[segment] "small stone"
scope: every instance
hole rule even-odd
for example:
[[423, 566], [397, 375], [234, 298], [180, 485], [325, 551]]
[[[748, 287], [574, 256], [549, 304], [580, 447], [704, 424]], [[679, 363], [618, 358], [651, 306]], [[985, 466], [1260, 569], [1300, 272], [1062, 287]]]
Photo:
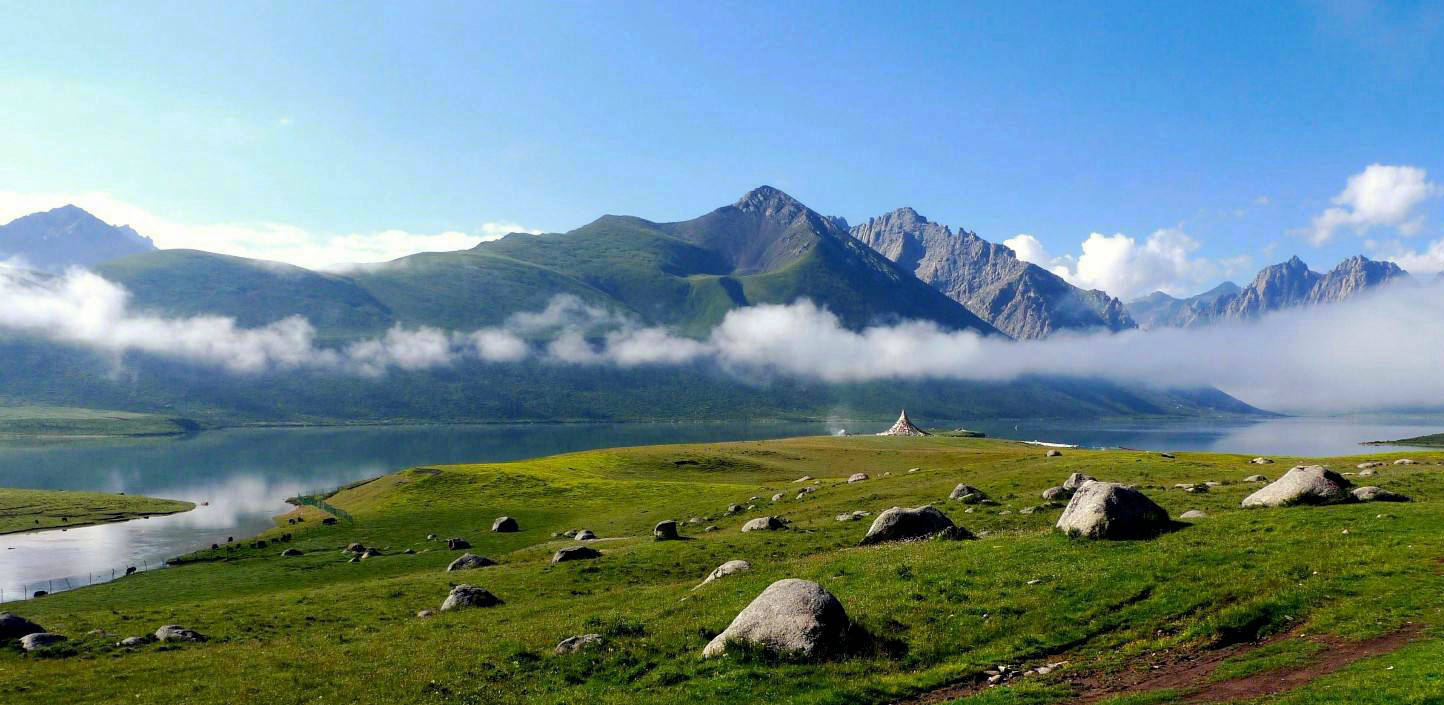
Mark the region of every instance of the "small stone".
[[425, 619], [433, 617], [436, 613], [432, 610], [428, 609], [424, 609], [416, 612], [416, 617], [421, 619]]
[[202, 642], [208, 640], [208, 637], [194, 630], [183, 627], [179, 625], [166, 625], [158, 629], [154, 634], [155, 639], [161, 642], [176, 642], [180, 641], [195, 642]]
[[710, 573], [698, 587], [702, 586], [725, 577], [739, 573], [749, 571], [752, 567], [750, 563], [744, 560], [732, 560], [724, 563], [719, 566]]
[[559, 654], [565, 654], [574, 653], [582, 650], [601, 646], [604, 641], [602, 635], [593, 633], [574, 636], [566, 639], [559, 643], [554, 649], [554, 653]]
[[860, 473], [855, 473], [848, 478], [848, 484], [855, 483], [865, 481], [869, 479], [869, 477], [866, 473], [862, 473], [858, 472]]
[[580, 541], [596, 540], [597, 538], [594, 532], [588, 529], [578, 530], [573, 539]]
[[1063, 455], [1061, 451], [1056, 449], [1050, 449], [1045, 453], [1045, 457], [1060, 457]]
[[142, 646], [149, 642], [151, 640], [144, 636], [130, 636], [119, 641], [116, 645], [120, 647], [127, 647], [132, 648]]
[[786, 523], [781, 517], [773, 516], [765, 516], [752, 519], [745, 523], [740, 530], [741, 532], [764, 531], [772, 531], [781, 530], [786, 528]]
[[293, 548], [289, 548], [285, 550], [279, 554], [284, 557], [295, 557], [303, 555], [301, 551], [297, 549]]

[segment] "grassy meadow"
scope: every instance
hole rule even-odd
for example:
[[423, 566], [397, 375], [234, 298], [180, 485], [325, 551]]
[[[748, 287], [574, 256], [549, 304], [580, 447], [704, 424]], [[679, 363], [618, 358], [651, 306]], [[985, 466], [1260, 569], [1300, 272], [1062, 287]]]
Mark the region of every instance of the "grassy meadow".
[[198, 430], [198, 425], [191, 420], [144, 413], [52, 406], [0, 406], [0, 440], [89, 437], [177, 435]]
[[[25, 654], [12, 645], [0, 649], [0, 701], [36, 703], [720, 703], [892, 703], [979, 679], [998, 663], [1027, 668], [1066, 660], [1059, 670], [959, 694], [960, 702], [994, 705], [1075, 702], [1084, 682], [1122, 681], [1171, 657], [1229, 653], [1211, 677], [1237, 679], [1312, 662], [1326, 647], [1413, 630], [1402, 648], [1354, 662], [1270, 700], [1288, 703], [1438, 703], [1444, 695], [1444, 592], [1439, 589], [1444, 543], [1444, 453], [1408, 453], [1422, 464], [1383, 467], [1377, 477], [1353, 479], [1408, 495], [1416, 501], [1241, 511], [1238, 501], [1260, 486], [1242, 479], [1258, 472], [1275, 479], [1300, 459], [1251, 466], [1245, 456], [1072, 450], [1048, 459], [1042, 449], [1013, 442], [965, 438], [816, 437], [773, 441], [600, 450], [512, 463], [413, 468], [345, 490], [327, 499], [356, 522], [323, 527], [321, 511], [308, 507], [282, 517], [267, 540], [291, 531], [294, 541], [199, 552], [182, 565], [5, 607], [71, 639], [49, 653]], [[786, 576], [815, 580], [833, 593], [872, 640], [843, 657], [811, 664], [754, 653], [703, 661], [701, 648], [767, 585]], [[1174, 515], [1197, 508], [1210, 514], [1151, 540], [1108, 542], [1069, 539], [1050, 530], [1061, 508], [1018, 513], [1074, 471], [1134, 484]], [[932, 503], [981, 539], [856, 547], [872, 520], [836, 521], [838, 513]], [[479, 584], [504, 601], [501, 606], [416, 616], [419, 609], [437, 610], [453, 583]], [[118, 648], [115, 641], [177, 623], [211, 636], [206, 643]], [[596, 531], [601, 559], [549, 565], [553, 551], [576, 543], [553, 534], [578, 527]], [[444, 567], [460, 554], [426, 535], [463, 537], [497, 566], [448, 574]], [[1186, 702], [1191, 690], [1181, 688], [1095, 697], [1112, 704]], [[649, 533], [656, 521], [708, 516], [718, 532], [683, 523], [684, 541], [656, 542]], [[945, 498], [959, 482], [978, 486], [1001, 505], [969, 508]], [[552, 650], [564, 637], [595, 632], [606, 638], [604, 648], [557, 656]], [[770, 513], [792, 520], [786, 531], [739, 533], [745, 520]], [[748, 559], [754, 569], [694, 589], [715, 566], [732, 559]], [[353, 564], [341, 550], [351, 541], [381, 548], [384, 554]], [[493, 518], [517, 517], [520, 533], [490, 533]], [[1396, 454], [1326, 459], [1339, 471], [1367, 458], [1394, 459]], [[1198, 495], [1172, 488], [1177, 482], [1222, 482]], [[818, 491], [795, 500], [802, 474], [819, 479]], [[731, 502], [756, 508], [727, 517]], [[872, 479], [847, 485], [853, 472], [867, 472]], [[1262, 648], [1238, 648], [1269, 637]]]
[[153, 515], [169, 514], [194, 509], [194, 503], [175, 500], [97, 492], [0, 488], [0, 534], [122, 521]]

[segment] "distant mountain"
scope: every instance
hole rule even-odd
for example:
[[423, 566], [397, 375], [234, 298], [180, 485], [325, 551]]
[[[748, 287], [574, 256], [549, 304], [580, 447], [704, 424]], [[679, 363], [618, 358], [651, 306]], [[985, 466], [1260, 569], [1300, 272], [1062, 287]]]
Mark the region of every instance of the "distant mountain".
[[1194, 310], [1198, 307], [1210, 305], [1219, 298], [1236, 294], [1243, 288], [1232, 282], [1225, 282], [1208, 291], [1185, 299], [1176, 298], [1164, 292], [1159, 291], [1126, 304], [1128, 312], [1137, 323], [1143, 328], [1177, 327], [1185, 325], [1195, 317]]
[[1123, 330], [1137, 326], [1122, 303], [1101, 291], [1080, 289], [1045, 269], [1019, 259], [1010, 248], [987, 241], [964, 229], [954, 233], [946, 226], [929, 221], [910, 208], [902, 208], [850, 228], [852, 235], [1004, 332], [1018, 339], [1040, 338], [1060, 330]]
[[127, 226], [111, 226], [73, 204], [47, 211], [24, 216], [0, 227], [0, 260], [20, 257], [32, 268], [55, 271], [72, 266], [85, 267], [126, 255], [156, 250], [151, 240]]
[[[1219, 322], [1249, 320], [1269, 312], [1303, 306], [1335, 303], [1349, 299], [1363, 292], [1400, 281], [1412, 281], [1411, 277], [1395, 263], [1370, 260], [1362, 256], [1349, 257], [1327, 273], [1313, 272], [1299, 257], [1294, 256], [1289, 261], [1263, 268], [1248, 287], [1214, 295], [1219, 289], [1178, 303], [1171, 315], [1157, 317], [1157, 326], [1195, 327]], [[1130, 309], [1142, 311], [1146, 317], [1149, 312], [1163, 309], [1155, 295], [1130, 304]]]
[[945, 328], [997, 333], [995, 328], [850, 236], [846, 230], [780, 191], [765, 186], [745, 194], [739, 201], [687, 222], [659, 223], [635, 217], [608, 215], [569, 233], [535, 235], [518, 232], [464, 251], [414, 254], [383, 265], [361, 267], [344, 276], [320, 275], [291, 267], [196, 252], [155, 252], [127, 257], [100, 269], [134, 292], [138, 301], [158, 310], [189, 314], [208, 312], [234, 316], [248, 322], [265, 323], [296, 313], [309, 316], [323, 333], [373, 333], [397, 323], [463, 330], [498, 324], [515, 312], [540, 310], [557, 294], [572, 294], [591, 304], [691, 334], [704, 335], [732, 309], [758, 304], [794, 302], [805, 297], [835, 312], [849, 328], [909, 319], [934, 321]]

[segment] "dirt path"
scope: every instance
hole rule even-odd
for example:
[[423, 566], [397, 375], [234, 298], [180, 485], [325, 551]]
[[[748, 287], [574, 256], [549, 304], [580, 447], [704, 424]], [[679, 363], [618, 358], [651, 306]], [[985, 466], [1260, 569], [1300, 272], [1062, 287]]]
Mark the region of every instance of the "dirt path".
[[[1207, 703], [1256, 698], [1290, 690], [1341, 669], [1361, 659], [1393, 652], [1414, 640], [1422, 630], [1422, 625], [1410, 624], [1402, 629], [1366, 641], [1348, 641], [1332, 636], [1299, 637], [1289, 632], [1256, 642], [1237, 644], [1217, 649], [1178, 649], [1155, 652], [1135, 661], [1130, 668], [1118, 672], [1086, 671], [1068, 674], [1067, 681], [1076, 693], [1067, 703], [1086, 705], [1116, 696], [1172, 689], [1184, 693], [1186, 703]], [[1325, 647], [1306, 665], [1271, 670], [1234, 680], [1208, 682], [1209, 678], [1222, 662], [1268, 644], [1287, 639], [1307, 639]], [[937, 689], [905, 700], [896, 701], [891, 705], [936, 705], [982, 692], [989, 687], [981, 678]], [[1059, 657], [1051, 660], [1067, 660], [1066, 656]]]

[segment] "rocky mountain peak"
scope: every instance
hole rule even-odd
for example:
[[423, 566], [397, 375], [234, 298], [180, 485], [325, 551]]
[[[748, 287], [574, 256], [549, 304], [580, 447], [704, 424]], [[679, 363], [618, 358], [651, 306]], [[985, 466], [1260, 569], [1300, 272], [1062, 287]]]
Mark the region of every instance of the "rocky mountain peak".
[[745, 212], [757, 212], [772, 213], [784, 211], [797, 211], [806, 209], [804, 205], [784, 192], [768, 185], [764, 185], [756, 188], [743, 195], [733, 206]]
[[53, 270], [73, 266], [88, 266], [121, 256], [155, 250], [154, 243], [128, 226], [111, 226], [78, 206], [68, 204], [51, 210], [26, 215], [0, 226], [0, 259], [18, 256], [34, 267]]

